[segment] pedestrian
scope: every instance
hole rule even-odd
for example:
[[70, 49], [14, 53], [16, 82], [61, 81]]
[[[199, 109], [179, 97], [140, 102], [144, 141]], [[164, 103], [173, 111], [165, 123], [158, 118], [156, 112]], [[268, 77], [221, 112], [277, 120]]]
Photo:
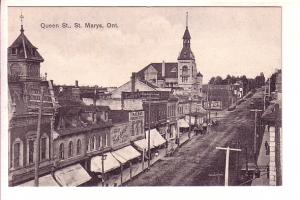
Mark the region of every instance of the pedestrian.
[[269, 165], [267, 165], [267, 177], [269, 180]]
[[265, 141], [265, 145], [266, 155], [268, 155], [269, 147], [269, 145], [267, 141]]
[[207, 123], [205, 121], [202, 126], [203, 126], [203, 130], [204, 134], [207, 133]]

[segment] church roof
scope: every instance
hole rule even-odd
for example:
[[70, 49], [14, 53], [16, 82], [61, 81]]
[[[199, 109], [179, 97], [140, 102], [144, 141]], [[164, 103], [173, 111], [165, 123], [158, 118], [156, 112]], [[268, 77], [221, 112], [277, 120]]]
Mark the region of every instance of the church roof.
[[151, 63], [138, 72], [137, 71], [137, 76], [143, 79], [145, 78], [144, 75], [144, 71], [146, 70], [151, 66], [158, 72], [157, 76], [158, 80], [161, 80], [165, 78], [177, 78], [178, 76], [177, 71], [178, 67], [178, 63], [176, 62], [165, 62], [165, 75], [163, 78], [162, 73], [162, 63]]
[[[45, 61], [44, 60], [37, 50], [38, 48], [35, 47], [28, 39], [25, 35], [24, 32], [23, 27], [21, 27], [21, 33], [8, 49], [8, 60], [17, 59], [30, 59], [37, 60], [41, 62]], [[12, 52], [12, 48], [16, 48], [16, 54], [13, 54]]]

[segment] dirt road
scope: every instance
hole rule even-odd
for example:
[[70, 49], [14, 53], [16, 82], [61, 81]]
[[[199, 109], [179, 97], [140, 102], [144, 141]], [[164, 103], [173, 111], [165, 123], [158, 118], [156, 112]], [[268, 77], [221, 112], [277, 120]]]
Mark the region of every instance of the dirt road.
[[237, 141], [239, 141], [240, 147], [244, 150], [240, 153], [230, 153], [230, 162], [229, 185], [238, 185], [239, 183], [238, 178], [237, 180], [239, 169], [245, 158], [244, 148], [247, 146], [250, 150], [253, 143], [253, 126], [254, 128], [253, 116], [248, 107], [250, 103], [249, 99], [236, 107], [235, 111], [226, 111], [218, 126], [212, 127], [211, 132], [205, 135], [198, 135], [194, 137], [175, 152], [172, 157], [167, 157], [157, 163], [148, 171], [140, 175], [125, 185], [130, 186], [194, 186], [217, 185], [224, 185], [224, 176], [210, 176], [214, 174], [224, 174], [225, 162], [225, 151], [220, 150], [216, 150], [216, 146], [227, 147], [237, 147]]

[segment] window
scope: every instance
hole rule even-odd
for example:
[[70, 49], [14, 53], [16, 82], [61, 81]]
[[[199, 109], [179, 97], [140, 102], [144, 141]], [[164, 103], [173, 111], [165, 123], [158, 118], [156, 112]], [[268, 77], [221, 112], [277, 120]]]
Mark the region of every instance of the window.
[[90, 147], [90, 151], [94, 150], [94, 137], [90, 137], [89, 143]]
[[97, 140], [96, 142], [96, 136], [93, 136], [93, 149], [96, 150], [96, 144]]
[[72, 157], [73, 155], [73, 143], [74, 142], [70, 141], [68, 147], [68, 157]]
[[133, 121], [132, 126], [131, 136], [134, 136], [135, 135], [134, 131], [136, 130], [134, 128], [135, 124]]
[[101, 136], [98, 136], [98, 148], [100, 149], [102, 145], [101, 144]]
[[18, 142], [14, 144], [13, 149], [14, 154], [12, 155], [14, 155], [13, 160], [13, 167], [16, 168], [20, 166], [20, 149], [21, 151], [20, 146], [21, 146], [20, 142]]
[[105, 133], [103, 136], [103, 147], [106, 147], [107, 141], [106, 142], [107, 137]]
[[79, 138], [77, 141], [77, 150], [76, 151], [77, 155], [80, 155], [81, 153], [81, 141]]
[[11, 54], [14, 55], [18, 54], [17, 53], [17, 49], [16, 48], [12, 48], [11, 50]]
[[59, 157], [60, 159], [64, 159], [64, 145], [62, 142], [59, 147]]
[[182, 79], [182, 82], [187, 82], [188, 80], [189, 75], [188, 71], [188, 67], [187, 66], [183, 66], [182, 69], [182, 77], [181, 75]]
[[43, 137], [42, 139], [41, 137], [41, 160], [42, 160], [46, 159], [46, 155], [47, 143], [47, 138]]
[[34, 162], [34, 141], [35, 140], [31, 139], [28, 141], [28, 163], [31, 164]]

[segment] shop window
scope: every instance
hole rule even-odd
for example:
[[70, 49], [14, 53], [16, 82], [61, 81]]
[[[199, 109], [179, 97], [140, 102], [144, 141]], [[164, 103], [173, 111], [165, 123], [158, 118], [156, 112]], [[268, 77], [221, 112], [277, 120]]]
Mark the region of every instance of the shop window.
[[77, 141], [76, 149], [77, 147], [76, 151], [77, 155], [80, 155], [81, 153], [81, 141], [79, 138]]
[[68, 157], [72, 157], [73, 155], [73, 143], [74, 142], [70, 141], [68, 147]]
[[60, 159], [64, 159], [64, 145], [62, 142], [59, 147], [59, 157]]

